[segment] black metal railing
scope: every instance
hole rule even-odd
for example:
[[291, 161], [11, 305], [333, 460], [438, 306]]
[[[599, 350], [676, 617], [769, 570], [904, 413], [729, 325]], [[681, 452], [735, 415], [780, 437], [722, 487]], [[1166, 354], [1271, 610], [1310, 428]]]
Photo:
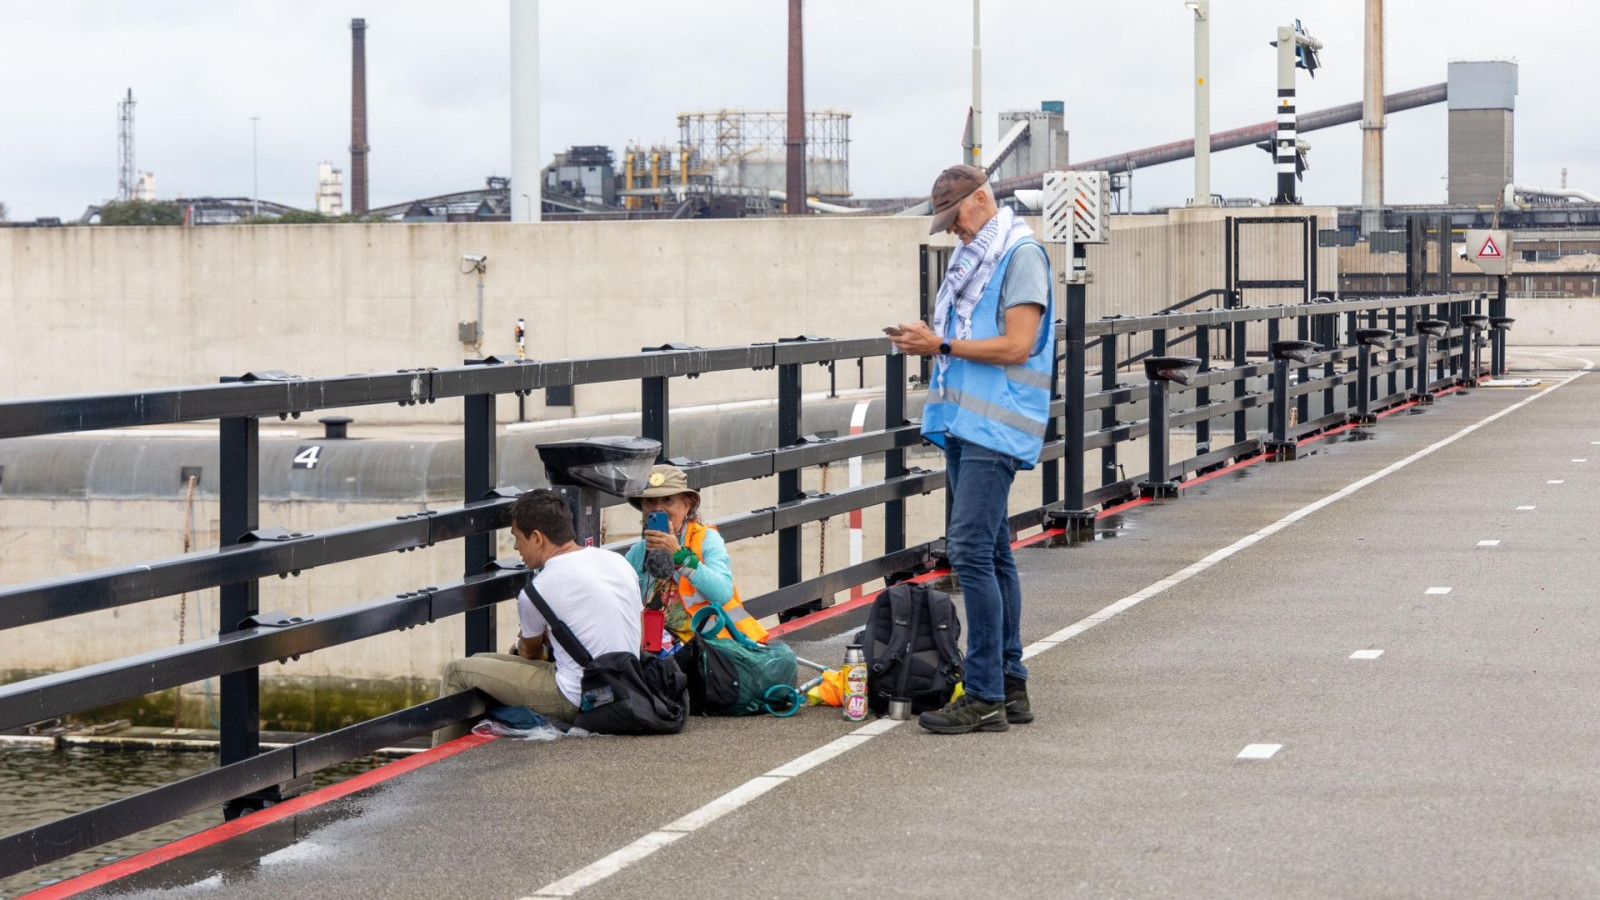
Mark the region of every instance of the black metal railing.
[[[0, 686], [0, 730], [15, 729], [212, 677], [220, 677], [221, 766], [211, 772], [0, 839], [0, 876], [10, 875], [165, 821], [224, 803], [230, 815], [288, 797], [314, 771], [483, 712], [485, 699], [474, 692], [441, 699], [278, 750], [260, 752], [260, 665], [460, 615], [468, 654], [495, 649], [494, 605], [514, 597], [528, 575], [519, 563], [494, 558], [494, 533], [505, 526], [515, 491], [500, 481], [496, 457], [495, 400], [543, 388], [611, 382], [639, 382], [642, 435], [661, 441], [661, 456], [685, 468], [696, 489], [776, 475], [775, 504], [715, 522], [728, 541], [778, 534], [778, 587], [745, 603], [758, 618], [817, 606], [836, 591], [929, 568], [941, 558], [942, 538], [908, 546], [906, 500], [944, 488], [944, 472], [909, 466], [908, 452], [922, 443], [905, 361], [880, 337], [844, 340], [800, 338], [716, 350], [673, 345], [626, 355], [562, 361], [484, 360], [453, 368], [334, 378], [301, 378], [277, 372], [253, 373], [215, 385], [124, 394], [0, 402], [0, 438], [214, 420], [220, 424], [219, 549], [0, 588], [0, 631], [214, 587], [220, 588], [221, 627], [215, 637]], [[1092, 520], [1093, 508], [1140, 494], [1139, 480], [1122, 475], [1119, 446], [1144, 437], [1152, 450], [1146, 482], [1163, 483], [1263, 452], [1264, 438], [1250, 434], [1249, 413], [1293, 398], [1299, 415], [1270, 421], [1271, 440], [1290, 442], [1347, 420], [1358, 407], [1358, 327], [1385, 325], [1400, 333], [1368, 366], [1363, 408], [1382, 408], [1466, 377], [1474, 331], [1460, 317], [1481, 310], [1482, 296], [1407, 297], [1199, 311], [1086, 323], [1082, 285], [1068, 287], [1056, 331], [1058, 362], [1038, 503], [1012, 517], [1013, 529]], [[414, 405], [456, 398], [464, 402], [464, 495], [459, 506], [315, 532], [294, 533], [259, 527], [260, 419], [372, 404]], [[672, 454], [671, 378], [750, 370], [776, 370], [778, 446], [715, 459], [686, 459]], [[260, 610], [259, 580], [454, 541], [464, 548], [461, 579], [300, 618]], [[826, 439], [806, 434], [801, 398], [802, 366], [881, 358], [885, 375], [883, 429]], [[801, 526], [860, 509], [885, 510], [880, 555], [806, 580], [801, 574]], [[1117, 337], [1148, 332], [1156, 357], [1192, 344], [1199, 368], [1187, 387], [1164, 386], [1156, 416], [1122, 421], [1151, 395], [1151, 383], [1122, 384]], [[801, 491], [804, 470], [861, 456], [883, 457], [882, 480], [832, 494]], [[1303, 363], [1286, 367], [1245, 346], [1246, 324], [1265, 321], [1274, 338], [1288, 321], [1323, 348]], [[1190, 426], [1196, 435], [1193, 451], [1175, 460], [1166, 454], [1170, 429]], [[1213, 359], [1211, 335], [1229, 334], [1232, 359]], [[1442, 336], [1419, 339], [1419, 322], [1444, 320]], [[1231, 440], [1214, 447], [1213, 426], [1232, 421]], [[1099, 478], [1086, 478], [1088, 453], [1099, 452]]]

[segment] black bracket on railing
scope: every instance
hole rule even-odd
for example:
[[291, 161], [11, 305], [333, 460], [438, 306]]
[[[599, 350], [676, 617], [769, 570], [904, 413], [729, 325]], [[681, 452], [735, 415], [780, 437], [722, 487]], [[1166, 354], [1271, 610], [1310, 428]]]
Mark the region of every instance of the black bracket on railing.
[[268, 382], [285, 382], [306, 380], [304, 376], [292, 375], [281, 370], [263, 370], [258, 372], [248, 372], [238, 377], [237, 381], [243, 383]]
[[239, 630], [251, 628], [282, 628], [307, 622], [314, 621], [313, 617], [292, 616], [285, 611], [269, 611], [247, 617], [239, 623]]
[[311, 536], [300, 532], [291, 532], [281, 527], [254, 530], [246, 533], [239, 539], [239, 544], [243, 544], [260, 541], [286, 541]]

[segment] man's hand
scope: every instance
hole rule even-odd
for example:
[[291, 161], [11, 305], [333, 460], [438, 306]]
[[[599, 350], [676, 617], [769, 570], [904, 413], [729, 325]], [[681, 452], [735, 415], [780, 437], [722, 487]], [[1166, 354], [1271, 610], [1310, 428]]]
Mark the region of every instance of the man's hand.
[[533, 638], [522, 636], [519, 631], [518, 642], [518, 655], [524, 658], [532, 660], [542, 660], [544, 656], [544, 645], [545, 635], [542, 634]]
[[901, 353], [919, 356], [930, 356], [937, 353], [943, 339], [932, 331], [925, 323], [920, 321], [910, 324], [899, 324], [900, 334], [890, 335], [889, 339]]

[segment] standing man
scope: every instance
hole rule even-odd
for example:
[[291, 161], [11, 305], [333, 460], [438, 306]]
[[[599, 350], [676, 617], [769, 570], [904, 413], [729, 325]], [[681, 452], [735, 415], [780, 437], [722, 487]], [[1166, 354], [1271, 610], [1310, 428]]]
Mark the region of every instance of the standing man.
[[940, 287], [933, 329], [921, 322], [902, 324], [890, 340], [904, 353], [937, 358], [924, 412], [923, 437], [945, 449], [947, 486], [952, 502], [947, 531], [947, 552], [963, 591], [968, 641], [964, 694], [940, 710], [921, 713], [920, 725], [941, 735], [999, 730], [1032, 721], [1020, 635], [1021, 585], [1010, 547], [1008, 497], [1016, 472], [1037, 465], [1046, 431], [1053, 363], [1053, 294], [1048, 257], [1028, 226], [1009, 209], [999, 210], [984, 170], [963, 165], [945, 169], [933, 185], [934, 218], [930, 233], [950, 232], [960, 239]]
[[[545, 488], [519, 494], [510, 512], [515, 549], [528, 568], [535, 571], [532, 582], [550, 608], [594, 657], [617, 651], [639, 652], [641, 640], [641, 603], [637, 578], [632, 567], [618, 553], [578, 545], [570, 509], [560, 494]], [[524, 590], [518, 600], [520, 630], [514, 654], [484, 653], [447, 663], [441, 682], [441, 697], [476, 687], [502, 705], [527, 707], [547, 717], [571, 723], [579, 712], [583, 669], [558, 642], [550, 640], [549, 627]], [[434, 746], [469, 733], [469, 723], [462, 723], [434, 732]], [[555, 662], [544, 660], [547, 643]]]

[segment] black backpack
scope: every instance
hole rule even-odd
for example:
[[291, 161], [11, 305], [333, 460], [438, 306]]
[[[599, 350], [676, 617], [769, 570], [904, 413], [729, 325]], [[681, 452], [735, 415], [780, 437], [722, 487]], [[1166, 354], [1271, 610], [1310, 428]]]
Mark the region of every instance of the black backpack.
[[885, 714], [890, 698], [910, 698], [913, 712], [939, 709], [949, 701], [955, 686], [964, 677], [963, 656], [959, 647], [961, 624], [949, 595], [920, 584], [898, 584], [880, 593], [870, 608], [867, 625], [856, 641], [863, 645], [868, 672], [868, 704], [875, 713]]

